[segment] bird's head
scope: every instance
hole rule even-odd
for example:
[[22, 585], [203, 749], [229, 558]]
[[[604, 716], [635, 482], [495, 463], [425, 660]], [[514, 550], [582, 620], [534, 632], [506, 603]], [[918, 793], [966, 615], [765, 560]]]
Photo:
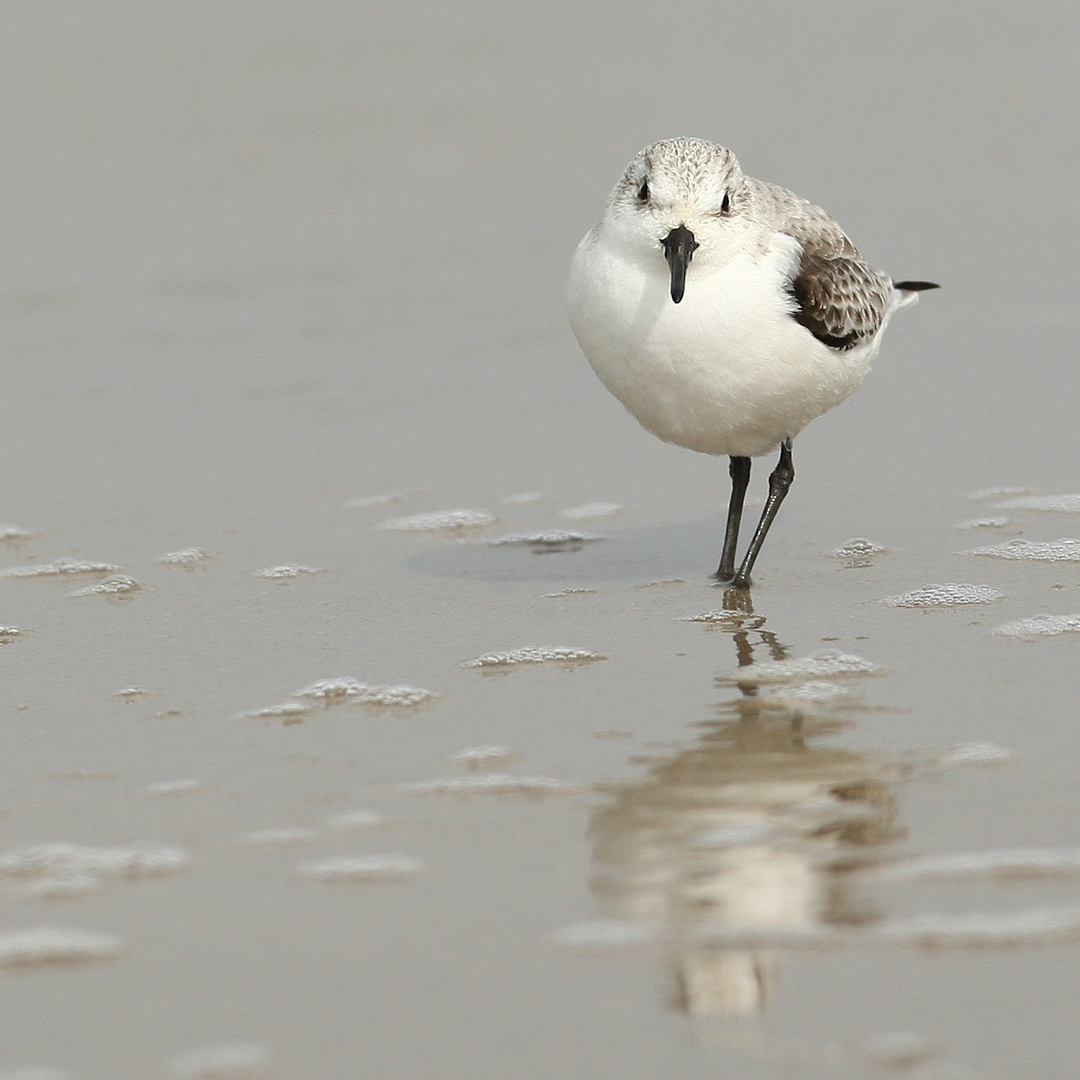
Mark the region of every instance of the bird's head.
[[704, 140], [679, 138], [657, 142], [641, 151], [632, 161], [610, 197], [605, 215], [607, 226], [640, 260], [667, 261], [671, 299], [678, 304], [692, 281], [688, 285], [688, 270], [692, 262], [697, 273], [705, 273], [728, 262], [746, 246], [746, 235], [743, 226], [749, 198], [746, 181], [736, 157], [726, 148]]

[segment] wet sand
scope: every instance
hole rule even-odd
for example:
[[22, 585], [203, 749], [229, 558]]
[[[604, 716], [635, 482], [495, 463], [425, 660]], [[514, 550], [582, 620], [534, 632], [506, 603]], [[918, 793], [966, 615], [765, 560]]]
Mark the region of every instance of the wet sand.
[[[803, 7], [780, 2], [748, 13], [618, 6], [249, 6], [44, 3], [8, 14], [3, 40], [5, 226], [0, 256], [4, 492], [0, 510], [0, 660], [0, 1002], [5, 1019], [0, 1074], [121, 1080], [151, 1075], [320, 1077], [865, 1077], [891, 1069], [920, 1077], [1073, 1077], [1080, 1050], [1074, 1003], [1080, 927], [1080, 743], [1075, 734], [1080, 638], [1073, 623], [1010, 623], [1080, 613], [1080, 561], [969, 555], [971, 549], [1078, 536], [1075, 200], [1076, 15], [1068, 6], [861, 6], [806, 22]], [[657, 443], [604, 392], [577, 351], [561, 308], [566, 261], [627, 159], [644, 143], [681, 133], [730, 144], [748, 170], [823, 203], [877, 266], [944, 286], [895, 319], [869, 382], [796, 442], [797, 479], [758, 566], [751, 606], [736, 607], [707, 579], [719, 556], [727, 464]], [[469, 510], [495, 520], [443, 529], [385, 528], [411, 515]], [[881, 601], [946, 583], [999, 590], [988, 603], [933, 591], [895, 605]], [[522, 649], [593, 653], [515, 664], [465, 662]], [[587, 542], [490, 544], [556, 529], [601, 535]], [[1074, 496], [1049, 509], [1001, 505], [1026, 494]], [[832, 554], [856, 536], [885, 549], [869, 558]], [[760, 500], [769, 464], [760, 460], [750, 494]], [[931, 866], [911, 860], [965, 854], [980, 858]]]

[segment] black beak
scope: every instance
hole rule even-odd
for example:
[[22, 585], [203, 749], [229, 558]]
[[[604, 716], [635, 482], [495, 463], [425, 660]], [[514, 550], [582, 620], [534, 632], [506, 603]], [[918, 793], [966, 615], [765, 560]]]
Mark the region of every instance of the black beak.
[[669, 233], [661, 242], [670, 269], [671, 279], [671, 298], [676, 304], [680, 302], [684, 294], [686, 270], [698, 245], [692, 232], [680, 225]]

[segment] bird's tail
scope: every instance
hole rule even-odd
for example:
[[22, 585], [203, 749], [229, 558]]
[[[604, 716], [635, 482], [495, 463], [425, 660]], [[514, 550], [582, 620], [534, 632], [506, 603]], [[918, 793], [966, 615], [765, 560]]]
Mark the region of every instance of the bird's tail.
[[939, 284], [931, 282], [910, 280], [893, 282], [893, 287], [896, 292], [894, 310], [898, 310], [909, 306], [918, 300], [918, 292], [940, 288]]

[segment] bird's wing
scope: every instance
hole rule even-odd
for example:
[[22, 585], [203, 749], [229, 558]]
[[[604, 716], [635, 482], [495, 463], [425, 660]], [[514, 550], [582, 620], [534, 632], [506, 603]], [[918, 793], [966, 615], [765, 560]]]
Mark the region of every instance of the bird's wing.
[[801, 246], [801, 256], [789, 284], [794, 302], [793, 317], [825, 345], [838, 350], [848, 350], [872, 338], [882, 325], [894, 293], [891, 279], [868, 265], [838, 224], [820, 208], [782, 189], [762, 183], [764, 201], [771, 203], [777, 229], [791, 237]]

